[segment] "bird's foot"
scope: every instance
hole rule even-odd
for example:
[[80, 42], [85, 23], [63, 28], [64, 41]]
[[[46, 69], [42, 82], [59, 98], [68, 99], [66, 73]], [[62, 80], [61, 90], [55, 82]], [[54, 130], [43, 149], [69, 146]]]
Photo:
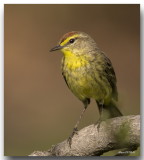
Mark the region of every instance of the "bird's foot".
[[100, 118], [94, 125], [96, 126], [97, 124], [97, 129], [99, 133], [100, 125], [102, 121]]
[[78, 129], [76, 128], [74, 128], [72, 133], [68, 139], [67, 140], [68, 143], [71, 149], [72, 139], [75, 134], [78, 134]]

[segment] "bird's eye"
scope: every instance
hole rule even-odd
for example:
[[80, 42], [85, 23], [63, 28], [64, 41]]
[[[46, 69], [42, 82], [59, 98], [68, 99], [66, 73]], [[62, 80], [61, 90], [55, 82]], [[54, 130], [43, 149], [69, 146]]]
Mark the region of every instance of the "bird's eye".
[[69, 41], [70, 43], [74, 43], [75, 39], [70, 39]]

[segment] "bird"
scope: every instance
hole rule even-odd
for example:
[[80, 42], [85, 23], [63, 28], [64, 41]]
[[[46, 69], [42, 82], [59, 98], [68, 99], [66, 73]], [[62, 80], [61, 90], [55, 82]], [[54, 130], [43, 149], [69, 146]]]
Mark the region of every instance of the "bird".
[[50, 52], [58, 50], [62, 52], [63, 56], [61, 65], [63, 77], [68, 87], [75, 96], [82, 102], [84, 107], [76, 124], [73, 129], [72, 133], [68, 139], [68, 142], [71, 147], [73, 137], [78, 131], [78, 126], [89, 104], [91, 99], [95, 100], [98, 107], [99, 112], [100, 116], [97, 122], [99, 128], [101, 122], [111, 118], [118, 117], [123, 115], [117, 106], [118, 97], [118, 93], [116, 83], [117, 82], [116, 75], [114, 69], [110, 60], [102, 50], [100, 50], [95, 41], [91, 36], [84, 32], [78, 31], [72, 31], [63, 35], [58, 44], [50, 50]]

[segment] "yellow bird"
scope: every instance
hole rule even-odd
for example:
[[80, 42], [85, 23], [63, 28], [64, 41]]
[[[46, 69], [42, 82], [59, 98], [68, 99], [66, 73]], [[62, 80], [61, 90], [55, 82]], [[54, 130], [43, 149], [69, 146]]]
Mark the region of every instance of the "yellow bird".
[[81, 114], [79, 119], [76, 124], [71, 135], [68, 140], [71, 145], [72, 138], [77, 131], [78, 125], [86, 109], [90, 103], [91, 98], [95, 99], [100, 113], [100, 117], [98, 123], [99, 127], [100, 122], [107, 119], [115, 117], [122, 116], [122, 114], [116, 106], [116, 102], [118, 99], [118, 94], [116, 84], [116, 78], [115, 73], [110, 60], [106, 56], [98, 47], [95, 41], [87, 34], [83, 32], [75, 31], [71, 31], [73, 32], [66, 33], [60, 40], [57, 46], [51, 49], [50, 51], [54, 51], [59, 50], [63, 53], [62, 66], [62, 74], [64, 78], [67, 85], [72, 92], [79, 100], [83, 102], [84, 108]]

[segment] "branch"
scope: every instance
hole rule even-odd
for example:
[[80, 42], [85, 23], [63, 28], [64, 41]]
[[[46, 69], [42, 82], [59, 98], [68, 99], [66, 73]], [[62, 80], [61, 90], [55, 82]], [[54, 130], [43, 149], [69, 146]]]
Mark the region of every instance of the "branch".
[[71, 148], [70, 149], [69, 145], [66, 140], [60, 143], [53, 146], [47, 151], [35, 151], [29, 156], [99, 156], [106, 152], [118, 149], [125, 149], [131, 151], [135, 150], [140, 144], [140, 116], [138, 115], [131, 115], [129, 116], [125, 116], [113, 118], [105, 121], [101, 122], [100, 127], [98, 132], [97, 127], [97, 125], [91, 125], [84, 128], [79, 131], [78, 134], [74, 135], [72, 142]]

